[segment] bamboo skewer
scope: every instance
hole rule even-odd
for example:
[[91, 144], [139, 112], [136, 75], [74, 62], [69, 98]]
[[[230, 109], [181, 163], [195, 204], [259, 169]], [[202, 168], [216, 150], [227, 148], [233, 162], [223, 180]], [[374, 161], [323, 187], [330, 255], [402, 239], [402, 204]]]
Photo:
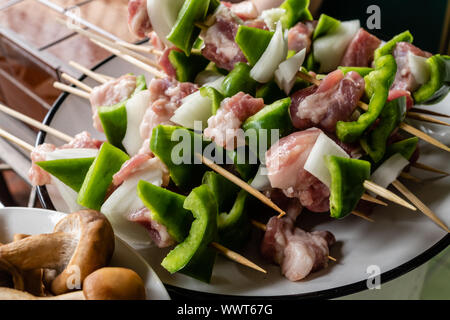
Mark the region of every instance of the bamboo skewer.
[[364, 183], [364, 188], [386, 199], [398, 204], [411, 210], [416, 211], [417, 209], [409, 203], [404, 200], [395, 194], [388, 190], [370, 181], [366, 180]]
[[399, 181], [398, 180], [393, 182], [393, 186], [409, 199], [418, 209], [428, 217], [445, 231], [450, 234], [450, 231], [448, 227], [439, 219], [433, 211], [429, 208]]
[[360, 198], [363, 200], [377, 204], [384, 206], [388, 206], [388, 204], [378, 199], [367, 194], [362, 194], [364, 195]]
[[[442, 149], [446, 151], [450, 152], [450, 148], [446, 146], [437, 140], [433, 138], [421, 131], [403, 122], [399, 126], [400, 128], [409, 133], [420, 138], [421, 139]], [[321, 81], [317, 79], [310, 75], [303, 72], [298, 72], [297, 74], [300, 78], [313, 84], [319, 87]], [[359, 101], [357, 106], [366, 111], [368, 111], [369, 107], [368, 105], [361, 101]], [[438, 121], [440, 120], [435, 120]]]
[[441, 117], [450, 118], [450, 115], [448, 115], [440, 113], [437, 112], [424, 109], [422, 109], [414, 107], [409, 111], [413, 112], [427, 114], [436, 116]]
[[409, 118], [421, 121], [428, 122], [432, 123], [446, 126], [450, 126], [450, 124], [445, 122], [438, 119], [436, 119], [430, 116], [421, 114], [416, 112], [407, 112], [407, 117], [409, 117]]
[[33, 151], [34, 147], [26, 142], [18, 138], [6, 131], [1, 128], [0, 129], [0, 137], [2, 137], [17, 145], [30, 152], [30, 153]]
[[373, 219], [362, 213], [358, 211], [352, 211], [352, 214], [361, 218], [365, 219], [365, 220], [374, 223], [372, 222], [376, 222]]
[[115, 41], [115, 45], [116, 44], [123, 47], [139, 52], [153, 54], [159, 56], [160, 56], [164, 53], [162, 51], [154, 48], [150, 46], [142, 45], [138, 45], [126, 42], [127, 41], [120, 40]]
[[447, 176], [450, 175], [450, 174], [446, 172], [432, 167], [418, 162], [411, 164], [412, 167], [427, 171], [440, 174]]
[[405, 179], [413, 181], [417, 183], [421, 183], [422, 181], [418, 178], [414, 176], [409, 173], [405, 172], [403, 172], [400, 174], [400, 178], [401, 177]]
[[85, 99], [89, 100], [90, 96], [90, 94], [82, 90], [77, 89], [59, 82], [54, 82], [53, 85], [56, 88], [63, 91], [68, 92]]
[[65, 80], [75, 85], [83, 90], [89, 92], [87, 93], [92, 93], [92, 88], [80, 81], [65, 73], [62, 73], [61, 77]]
[[103, 84], [107, 82], [112, 79], [105, 78], [107, 77], [103, 75], [101, 77], [100, 75], [85, 67], [73, 61], [69, 61], [69, 65], [73, 67], [91, 78]]

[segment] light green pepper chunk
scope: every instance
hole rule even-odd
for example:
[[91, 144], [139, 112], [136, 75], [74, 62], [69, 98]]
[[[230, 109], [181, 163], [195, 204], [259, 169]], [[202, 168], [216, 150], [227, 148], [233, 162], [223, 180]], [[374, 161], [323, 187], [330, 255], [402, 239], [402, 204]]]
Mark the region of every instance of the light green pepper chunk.
[[221, 105], [221, 102], [225, 99], [224, 95], [214, 88], [210, 87], [203, 87], [201, 88], [200, 89], [200, 93], [203, 97], [207, 97], [211, 99], [212, 103], [212, 115], [216, 115], [216, 114], [219, 109]]
[[244, 63], [237, 63], [234, 68], [225, 78], [222, 84], [222, 92], [225, 97], [231, 97], [235, 95], [240, 92], [243, 92], [252, 95], [254, 95], [256, 88], [258, 84], [250, 75], [251, 68], [248, 64]]
[[448, 77], [446, 69], [446, 63], [444, 59], [441, 55], [436, 55], [429, 58], [426, 62], [429, 68], [430, 72], [430, 80], [426, 83], [421, 86], [418, 90], [413, 93], [414, 100], [418, 104], [424, 103], [431, 99], [436, 102], [436, 98], [432, 99], [433, 97], [445, 84], [446, 77]]
[[337, 29], [340, 25], [341, 23], [340, 21], [329, 16], [325, 14], [321, 14], [320, 18], [319, 18], [317, 26], [314, 31], [313, 37], [313, 41], [320, 37], [332, 32]]
[[203, 185], [192, 190], [192, 191], [186, 199], [184, 203], [184, 209], [191, 211], [195, 219], [192, 223], [188, 236], [172, 250], [169, 253], [164, 259], [161, 264], [165, 269], [171, 273], [180, 272], [197, 278], [206, 282], [210, 281], [215, 258], [215, 251], [209, 246], [217, 237], [217, 217], [218, 213], [216, 200], [207, 185]]
[[186, 0], [183, 5], [179, 13], [175, 24], [167, 38], [172, 43], [181, 50], [188, 56], [190, 55], [193, 46], [200, 33], [201, 29], [195, 26], [195, 22], [200, 22], [204, 20], [209, 9], [210, 1], [208, 0]]
[[130, 159], [128, 155], [121, 150], [115, 147], [106, 141], [102, 145], [84, 180], [79, 192], [77, 200], [78, 204], [90, 209], [97, 210], [99, 211], [106, 198], [106, 195], [113, 179], [113, 175], [120, 170], [124, 162]]
[[168, 58], [171, 64], [174, 68], [176, 73], [176, 79], [180, 82], [194, 82], [197, 75], [207, 67], [210, 61], [205, 58], [200, 54], [195, 53], [188, 56], [184, 53], [176, 50], [172, 50], [169, 54]]
[[375, 61], [375, 71], [372, 72], [365, 77], [366, 89], [366, 94], [370, 99], [369, 107], [368, 111], [361, 115], [357, 121], [351, 122], [346, 122], [340, 121], [337, 123], [336, 130], [337, 135], [340, 140], [347, 143], [351, 143], [357, 141], [363, 134], [377, 119], [381, 113], [387, 101], [389, 90], [395, 78], [397, 67], [396, 61], [392, 55], [385, 55]]
[[236, 35], [235, 40], [238, 45], [251, 66], [254, 66], [259, 60], [263, 54], [266, 50], [273, 36], [274, 32], [270, 31], [242, 25], [240, 25]]
[[363, 184], [365, 180], [369, 179], [371, 172], [371, 164], [367, 161], [330, 156], [325, 156], [325, 162], [331, 175], [330, 200], [330, 209], [331, 217], [338, 219], [341, 219], [349, 215], [356, 207], [365, 191]]
[[280, 21], [282, 22], [283, 28], [288, 29], [292, 28], [296, 24], [301, 21], [312, 20], [313, 18], [308, 8], [309, 8], [310, 0], [285, 0], [280, 6], [280, 8], [285, 10], [285, 14], [283, 16]]
[[148, 182], [142, 180], [138, 183], [137, 190], [137, 194], [149, 210], [152, 219], [162, 225], [166, 227], [169, 234], [178, 243], [183, 242], [189, 233], [189, 229], [193, 220], [193, 217], [191, 212], [183, 207], [186, 197], [163, 188], [154, 185]]
[[344, 75], [350, 72], [356, 72], [362, 77], [364, 77], [371, 73], [371, 72], [375, 70], [373, 68], [365, 67], [347, 67], [339, 66], [338, 69], [342, 71], [344, 74]]
[[77, 159], [66, 159], [46, 161], [36, 162], [37, 165], [50, 174], [54, 176], [62, 182], [74, 190], [74, 191], [79, 192], [80, 190], [86, 175], [95, 159], [96, 158], [79, 158]]
[[374, 54], [374, 60], [376, 60], [383, 56], [392, 54], [393, 51], [398, 42], [405, 42], [412, 43], [413, 41], [413, 37], [409, 30], [404, 32], [396, 36], [384, 45], [376, 50]]

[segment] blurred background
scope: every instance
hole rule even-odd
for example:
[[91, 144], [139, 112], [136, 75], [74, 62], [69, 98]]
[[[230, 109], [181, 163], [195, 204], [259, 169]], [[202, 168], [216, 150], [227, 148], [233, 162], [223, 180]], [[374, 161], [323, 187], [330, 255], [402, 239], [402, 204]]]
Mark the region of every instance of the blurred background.
[[[62, 17], [69, 12], [80, 16], [82, 25], [112, 38], [133, 42], [139, 41], [128, 31], [127, 20], [127, 0], [0, 0], [0, 102], [40, 121], [44, 118], [50, 108], [61, 92], [51, 86], [54, 81], [65, 82], [61, 78], [62, 71], [78, 78], [81, 74], [68, 65], [69, 60], [74, 60], [91, 69], [111, 54], [57, 22], [55, 18]], [[406, 29], [410, 30], [415, 38], [414, 43], [422, 49], [435, 53], [449, 54], [450, 0], [395, 0], [311, 0], [311, 10], [315, 18], [325, 13], [341, 20], [351, 20], [359, 17], [364, 28], [369, 15], [366, 9], [371, 5], [378, 5], [381, 10], [381, 30], [369, 30], [382, 39], [388, 39]], [[39, 206], [29, 185], [26, 175], [29, 165], [28, 156], [0, 139], [0, 202], [9, 206]], [[392, 288], [388, 284], [382, 292], [372, 292], [367, 298], [386, 298], [385, 292], [397, 293], [397, 298], [450, 298], [450, 287], [447, 282], [450, 277], [450, 250], [446, 250], [425, 267], [403, 277], [397, 283], [418, 281], [414, 292], [404, 292], [400, 289], [401, 285]], [[4, 115], [0, 115], [0, 126], [31, 144], [34, 144], [36, 131]]]

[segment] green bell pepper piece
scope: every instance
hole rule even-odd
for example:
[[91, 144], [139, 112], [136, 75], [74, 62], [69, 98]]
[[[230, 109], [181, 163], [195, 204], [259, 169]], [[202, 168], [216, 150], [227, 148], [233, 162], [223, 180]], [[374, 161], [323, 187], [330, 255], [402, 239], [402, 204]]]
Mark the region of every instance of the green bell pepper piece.
[[365, 191], [363, 184], [365, 180], [369, 179], [371, 172], [371, 164], [367, 161], [330, 156], [325, 156], [325, 162], [331, 175], [330, 200], [330, 209], [331, 217], [338, 219], [342, 219], [351, 213], [357, 205]]
[[250, 72], [252, 68], [248, 64], [242, 63], [237, 63], [234, 68], [225, 78], [222, 84], [222, 92], [225, 97], [231, 97], [242, 91], [242, 92], [254, 95], [258, 83], [250, 76]]
[[365, 67], [347, 67], [339, 66], [338, 69], [342, 71], [344, 74], [344, 75], [350, 72], [356, 72], [362, 76], [360, 77], [364, 77], [371, 73], [371, 72], [375, 70], [373, 68]]
[[201, 31], [198, 27], [195, 26], [195, 22], [200, 22], [205, 19], [209, 8], [210, 2], [209, 0], [186, 0], [183, 5], [179, 13], [175, 24], [167, 38], [172, 43], [181, 50], [189, 57], [193, 46]]
[[79, 192], [77, 202], [84, 207], [95, 210], [100, 210], [113, 179], [113, 175], [119, 171], [125, 161], [130, 159], [128, 155], [121, 150], [115, 147], [106, 141], [101, 147], [96, 158], [90, 167], [87, 173]]
[[261, 98], [263, 99], [265, 104], [271, 104], [277, 101], [286, 97], [286, 94], [279, 87], [276, 83], [275, 81], [270, 81], [259, 88], [257, 89], [255, 97], [257, 98]]
[[162, 225], [166, 227], [168, 232], [175, 241], [179, 243], [183, 242], [189, 233], [189, 229], [193, 220], [192, 213], [188, 210], [184, 209], [183, 205], [187, 197], [154, 185], [141, 179], [138, 184], [137, 189], [137, 193], [144, 204], [150, 211], [151, 218]]
[[430, 80], [426, 83], [421, 86], [418, 90], [413, 93], [414, 98], [416, 103], [419, 104], [423, 103], [430, 99], [434, 96], [436, 92], [444, 86], [447, 75], [446, 68], [446, 63], [444, 59], [440, 55], [436, 55], [429, 58], [426, 62], [429, 67], [430, 71]]
[[387, 103], [380, 115], [380, 121], [375, 129], [370, 132], [360, 140], [360, 144], [376, 164], [377, 163], [382, 160], [386, 150], [386, 144], [388, 139], [392, 133], [404, 119], [406, 115], [406, 97], [402, 97]]
[[364, 78], [366, 83], [366, 94], [370, 99], [369, 108], [367, 112], [361, 115], [357, 121], [351, 122], [347, 122], [339, 121], [337, 124], [337, 130], [336, 132], [339, 139], [344, 142], [349, 143], [357, 141], [370, 126], [376, 121], [383, 109], [386, 103], [389, 94], [389, 90], [395, 78], [397, 67], [395, 59], [392, 55], [385, 55], [375, 61], [375, 70], [369, 74]]
[[386, 154], [383, 160], [387, 160], [388, 159], [395, 154], [398, 153], [408, 160], [410, 159], [416, 150], [419, 139], [418, 137], [411, 137], [413, 138], [406, 139], [392, 144], [387, 147]]
[[282, 24], [285, 29], [289, 29], [299, 22], [307, 20], [312, 20], [313, 18], [308, 8], [309, 8], [310, 0], [286, 0], [279, 6], [286, 11], [281, 20]]
[[221, 105], [221, 102], [225, 99], [224, 95], [214, 88], [210, 87], [203, 87], [201, 88], [200, 89], [200, 93], [203, 97], [207, 97], [211, 99], [212, 103], [212, 115], [216, 115], [216, 114], [219, 109]]
[[218, 213], [230, 211], [236, 198], [236, 196], [241, 189], [236, 185], [224, 177], [212, 171], [209, 171], [204, 174], [202, 181], [202, 184], [207, 185], [214, 196], [216, 200], [218, 207]]
[[407, 42], [412, 43], [413, 41], [413, 37], [409, 30], [404, 32], [394, 37], [388, 42], [384, 45], [376, 50], [374, 54], [374, 60], [376, 60], [383, 56], [392, 54], [393, 51], [398, 42]]
[[191, 211], [195, 220], [193, 221], [188, 235], [183, 242], [178, 244], [164, 259], [161, 264], [165, 269], [171, 273], [180, 272], [209, 283], [215, 258], [215, 251], [209, 246], [217, 237], [217, 217], [218, 213], [216, 200], [207, 185], [203, 185], [192, 190], [192, 191], [186, 199], [184, 203], [184, 208]]
[[86, 175], [95, 158], [79, 158], [77, 159], [66, 159], [36, 162], [36, 164], [44, 170], [57, 178], [62, 182], [74, 190], [74, 191], [79, 192], [80, 190]]
[[[245, 121], [242, 127], [246, 133], [250, 130], [254, 130], [257, 137], [258, 145], [256, 150], [250, 150], [257, 154], [261, 160], [262, 155], [258, 152], [264, 152], [271, 147], [272, 141], [276, 141], [280, 138], [288, 135], [294, 131], [294, 129], [290, 115], [291, 98], [285, 98], [265, 107], [260, 111]], [[259, 133], [261, 129], [267, 130], [267, 149], [261, 147], [259, 139], [261, 138]], [[279, 136], [273, 138], [272, 135], [271, 129], [279, 129]], [[264, 149], [266, 150], [259, 150]]]
[[321, 14], [320, 18], [319, 18], [317, 26], [314, 31], [313, 37], [313, 41], [320, 37], [332, 32], [337, 29], [340, 25], [341, 23], [340, 21], [329, 16], [325, 14]]
[[198, 74], [202, 71], [209, 65], [210, 61], [205, 58], [200, 54], [195, 53], [188, 56], [184, 53], [176, 50], [172, 50], [169, 54], [168, 58], [171, 64], [174, 68], [176, 72], [176, 79], [180, 82], [193, 82]]
[[[100, 107], [98, 110], [99, 117], [105, 134], [108, 142], [120, 149], [125, 150], [122, 142], [126, 134], [127, 124], [127, 115], [126, 104], [128, 101], [128, 99], [113, 106], [108, 106]], [[136, 77], [136, 87], [130, 98], [142, 91], [147, 89], [146, 81], [145, 76], [141, 75]]]
[[233, 165], [234, 169], [240, 176], [244, 180], [248, 180], [255, 176], [258, 169], [257, 159], [255, 157], [254, 161], [250, 161], [252, 156], [254, 156], [246, 145], [238, 148], [234, 150], [226, 150], [226, 155], [233, 161]]
[[266, 30], [241, 25], [238, 30], [236, 35], [235, 40], [238, 45], [251, 66], [254, 66], [259, 60], [267, 48], [273, 36], [274, 32]]
[[[196, 146], [200, 146], [201, 149], [197, 152], [203, 152], [203, 148], [209, 143], [203, 140], [201, 136], [191, 131], [181, 127], [159, 125], [153, 129], [152, 136], [150, 143], [150, 148], [155, 155], [168, 167], [171, 178], [176, 185], [184, 191], [189, 190], [194, 186], [198, 186], [201, 182], [201, 178], [206, 170], [206, 166], [200, 165], [201, 161], [196, 158], [194, 153]], [[173, 161], [172, 152], [176, 152], [176, 155], [183, 159], [183, 163], [174, 163]], [[175, 149], [176, 147], [189, 142], [190, 142], [190, 150], [179, 149]], [[176, 131], [181, 134], [183, 134], [179, 141], [173, 141], [172, 138]], [[181, 139], [186, 138], [190, 139], [188, 142]]]

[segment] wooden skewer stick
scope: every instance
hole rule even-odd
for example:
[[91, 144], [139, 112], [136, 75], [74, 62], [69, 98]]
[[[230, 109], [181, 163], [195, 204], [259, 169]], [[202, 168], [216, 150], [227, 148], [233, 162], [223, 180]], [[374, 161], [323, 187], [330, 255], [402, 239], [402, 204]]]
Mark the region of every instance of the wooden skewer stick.
[[411, 118], [412, 119], [433, 123], [446, 126], [450, 126], [450, 124], [446, 122], [440, 120], [427, 115], [422, 114], [415, 112], [407, 112], [407, 117]]
[[213, 247], [228, 258], [234, 261], [253, 269], [261, 272], [267, 274], [267, 271], [244, 257], [241, 255], [215, 242], [212, 242], [211, 245]]
[[448, 115], [440, 113], [437, 112], [424, 109], [422, 109], [414, 107], [409, 111], [413, 112], [427, 114], [440, 117], [450, 118], [450, 115]]
[[362, 194], [364, 195], [360, 198], [363, 200], [377, 204], [384, 206], [388, 206], [388, 204], [378, 199], [367, 194]]
[[[399, 127], [405, 131], [415, 136], [446, 151], [450, 152], [450, 148], [449, 148], [437, 140], [429, 136], [423, 132], [405, 123], [401, 123]], [[302, 72], [298, 72], [297, 74], [300, 78], [313, 84], [319, 86], [321, 81], [315, 78], [309, 74]], [[359, 100], [358, 105], [362, 110], [368, 111], [369, 107], [368, 105]]]
[[69, 65], [80, 71], [91, 78], [103, 84], [107, 82], [112, 79], [105, 78], [107, 77], [103, 75], [101, 76], [97, 73], [96, 73], [89, 69], [81, 65], [74, 61], [69, 61]]
[[412, 167], [427, 171], [440, 174], [447, 176], [450, 175], [450, 174], [446, 172], [432, 167], [418, 162], [411, 164]]
[[33, 151], [34, 147], [26, 142], [18, 138], [6, 131], [1, 128], [0, 129], [0, 137], [2, 137], [12, 142], [26, 150], [30, 152], [30, 153]]
[[374, 220], [361, 212], [357, 211], [352, 211], [352, 214], [361, 218], [372, 223], [376, 221]]
[[414, 176], [409, 173], [405, 172], [403, 172], [400, 174], [400, 178], [401, 177], [405, 179], [413, 181], [417, 183], [421, 183], [423, 181], [418, 178]]
[[124, 54], [121, 50], [117, 49], [95, 40], [91, 38], [91, 39], [94, 43], [115, 55], [132, 64], [148, 72], [158, 78], [163, 78], [167, 77], [166, 74], [151, 66], [127, 54]]
[[51, 134], [56, 137], [64, 141], [69, 142], [72, 140], [72, 137], [46, 125], [23, 114], [5, 106], [2, 104], [0, 104], [0, 111], [1, 111], [13, 117], [22, 121], [23, 122], [40, 129]]
[[[260, 222], [255, 220], [251, 220], [251, 222], [256, 228], [261, 230], [265, 232], [267, 231], [267, 226], [264, 224]], [[328, 259], [333, 261], [336, 262], [337, 262], [337, 259], [331, 256], [328, 256]]]
[[444, 230], [448, 233], [450, 233], [450, 231], [448, 227], [439, 219], [433, 211], [429, 208], [419, 199], [409, 190], [399, 181], [397, 180], [393, 182], [393, 186], [409, 199], [417, 208], [427, 216], [434, 222]]
[[87, 93], [92, 93], [92, 88], [80, 81], [65, 73], [62, 73], [61, 77], [65, 80], [75, 85], [83, 90], [89, 92]]
[[90, 94], [82, 90], [77, 89], [59, 82], [55, 82], [54, 81], [53, 86], [58, 89], [66, 92], [71, 93], [82, 98], [89, 100], [90, 96]]
[[364, 188], [384, 198], [414, 211], [418, 210], [417, 209], [409, 203], [404, 200], [395, 194], [388, 190], [370, 181], [366, 180], [364, 183]]
[[162, 51], [154, 48], [150, 46], [143, 45], [139, 45], [133, 44], [122, 40], [118, 40], [114, 42], [116, 44], [123, 47], [128, 48], [128, 49], [144, 53], [147, 53], [156, 55], [160, 56], [164, 53]]

